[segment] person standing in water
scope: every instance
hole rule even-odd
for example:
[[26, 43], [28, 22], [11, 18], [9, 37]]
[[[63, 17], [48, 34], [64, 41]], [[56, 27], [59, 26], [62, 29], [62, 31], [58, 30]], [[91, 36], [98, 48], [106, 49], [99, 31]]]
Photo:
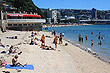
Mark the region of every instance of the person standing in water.
[[80, 32], [78, 36], [79, 40], [80, 41], [81, 41], [81, 37]]
[[87, 34], [85, 38], [87, 41]]
[[93, 32], [90, 33], [93, 35]]
[[55, 29], [53, 33], [55, 37], [56, 34]]
[[97, 44], [102, 45], [102, 40], [99, 40], [101, 41]]
[[100, 39], [100, 33], [99, 31], [99, 35], [98, 39]]
[[62, 44], [62, 33], [60, 33], [59, 40], [59, 44]]
[[91, 38], [91, 46], [93, 46], [93, 40]]

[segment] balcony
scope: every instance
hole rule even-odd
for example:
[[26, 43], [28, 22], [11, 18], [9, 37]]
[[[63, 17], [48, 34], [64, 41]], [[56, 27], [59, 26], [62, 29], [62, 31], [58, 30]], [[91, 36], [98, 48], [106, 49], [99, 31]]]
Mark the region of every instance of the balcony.
[[10, 24], [30, 24], [28, 23], [32, 24], [35, 23], [40, 24], [41, 23], [45, 23], [47, 21], [44, 19], [7, 19], [9, 25]]

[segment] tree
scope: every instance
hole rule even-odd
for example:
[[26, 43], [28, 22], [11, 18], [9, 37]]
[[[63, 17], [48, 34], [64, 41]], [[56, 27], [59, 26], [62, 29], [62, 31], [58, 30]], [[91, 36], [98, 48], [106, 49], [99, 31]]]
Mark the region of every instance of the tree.
[[51, 22], [54, 23], [54, 19], [55, 18], [51, 19]]
[[62, 21], [59, 19], [57, 19], [57, 22], [60, 23]]

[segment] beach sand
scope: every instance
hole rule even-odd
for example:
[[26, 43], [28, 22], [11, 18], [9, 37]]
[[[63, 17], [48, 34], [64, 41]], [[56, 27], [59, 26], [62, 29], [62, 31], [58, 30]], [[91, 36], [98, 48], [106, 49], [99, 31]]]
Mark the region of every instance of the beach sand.
[[[8, 31], [10, 32], [0, 33], [0, 39], [2, 39], [2, 43], [6, 45], [16, 45], [13, 47], [17, 47], [20, 48], [16, 51], [20, 52], [20, 51], [24, 52], [20, 55], [19, 56], [18, 61], [22, 63], [23, 64], [28, 63], [26, 64], [30, 64], [34, 66], [34, 70], [18, 70], [10, 69], [0, 68], [0, 73], [3, 73], [3, 71], [9, 71], [11, 73], [43, 73], [110, 73], [110, 64], [107, 63], [102, 61], [90, 54], [85, 51], [81, 50], [80, 48], [75, 46], [70, 43], [66, 42], [68, 41], [63, 40], [63, 44], [59, 45], [59, 43], [56, 51], [52, 50], [42, 50], [40, 47], [41, 43], [40, 41], [36, 42], [39, 44], [37, 45], [30, 45], [26, 43], [29, 42], [30, 42], [31, 38], [29, 37], [31, 34], [31, 32], [13, 31]], [[37, 37], [40, 39], [42, 35], [43, 34], [49, 36], [50, 36], [53, 38], [45, 37], [46, 45], [51, 46], [54, 48], [55, 47], [53, 43], [52, 44], [54, 36], [52, 36], [50, 32], [39, 31]], [[15, 54], [10, 54], [12, 55], [4, 54], [0, 54], [0, 57], [4, 57], [8, 63], [9, 64], [11, 64], [11, 61], [14, 55], [17, 55]], [[3, 51], [8, 51], [9, 47], [5, 47], [7, 48], [0, 48], [0, 52]], [[5, 37], [10, 37], [12, 36], [16, 36], [19, 38], [17, 39], [8, 39]], [[65, 42], [66, 43], [70, 44], [68, 46], [64, 46]]]

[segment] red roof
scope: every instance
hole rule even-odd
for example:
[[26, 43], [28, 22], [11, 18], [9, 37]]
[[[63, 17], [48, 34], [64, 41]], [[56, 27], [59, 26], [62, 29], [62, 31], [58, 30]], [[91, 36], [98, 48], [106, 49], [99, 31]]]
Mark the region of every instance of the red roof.
[[39, 15], [34, 15], [22, 14], [7, 14], [8, 17], [40, 17], [41, 19], [41, 16]]

